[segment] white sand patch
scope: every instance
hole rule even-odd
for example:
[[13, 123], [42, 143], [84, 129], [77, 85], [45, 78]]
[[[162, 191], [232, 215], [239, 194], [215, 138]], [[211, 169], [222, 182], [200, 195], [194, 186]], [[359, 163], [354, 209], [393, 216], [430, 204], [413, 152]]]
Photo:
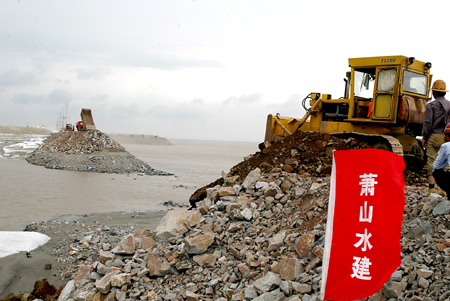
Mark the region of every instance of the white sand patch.
[[51, 239], [46, 235], [35, 232], [9, 231], [0, 231], [0, 257], [5, 257], [9, 255], [23, 251], [29, 251], [33, 250], [49, 241]]

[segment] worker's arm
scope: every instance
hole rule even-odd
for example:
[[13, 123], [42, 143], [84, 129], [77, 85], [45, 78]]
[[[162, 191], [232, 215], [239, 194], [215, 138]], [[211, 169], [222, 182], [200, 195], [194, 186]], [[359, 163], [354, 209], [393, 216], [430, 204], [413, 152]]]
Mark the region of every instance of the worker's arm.
[[437, 169], [444, 169], [448, 162], [449, 150], [450, 143], [444, 143], [440, 148], [438, 152], [438, 155], [436, 159], [433, 164], [433, 171]]
[[428, 140], [431, 133], [432, 128], [433, 112], [432, 108], [432, 104], [429, 103], [426, 107], [426, 108], [423, 125], [423, 133], [424, 147], [426, 147], [426, 141]]

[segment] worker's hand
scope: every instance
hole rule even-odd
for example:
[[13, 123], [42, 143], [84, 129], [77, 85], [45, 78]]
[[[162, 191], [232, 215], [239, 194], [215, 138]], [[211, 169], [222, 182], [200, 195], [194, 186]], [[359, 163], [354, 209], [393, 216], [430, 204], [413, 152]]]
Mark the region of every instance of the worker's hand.
[[425, 140], [423, 140], [423, 147], [426, 148], [427, 146], [427, 141]]

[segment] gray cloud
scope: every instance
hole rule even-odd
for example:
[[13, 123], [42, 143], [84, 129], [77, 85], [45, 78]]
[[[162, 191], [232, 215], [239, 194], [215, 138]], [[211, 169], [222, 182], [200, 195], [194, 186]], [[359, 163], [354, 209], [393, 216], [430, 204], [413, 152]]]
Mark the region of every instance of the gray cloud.
[[108, 76], [111, 73], [109, 69], [98, 67], [97, 68], [87, 69], [79, 68], [74, 71], [77, 73], [77, 78], [81, 80], [85, 80], [92, 79], [99, 80], [103, 79]]
[[103, 95], [98, 94], [94, 96], [90, 99], [94, 102], [101, 102], [105, 100], [106, 98], [107, 100], [107, 94], [103, 94]]
[[204, 103], [203, 99], [199, 98], [195, 98], [197, 99], [194, 99], [187, 103], [191, 104], [198, 105], [203, 105]]
[[15, 94], [12, 99], [12, 102], [22, 104], [42, 103], [43, 103], [47, 100], [46, 99], [45, 95], [33, 95], [26, 93], [17, 93], [19, 94]]
[[62, 84], [67, 85], [65, 84], [70, 84], [70, 80], [66, 79], [65, 80], [59, 79], [57, 77], [56, 81], [58, 84]]
[[198, 98], [190, 101], [184, 102], [178, 105], [174, 106], [158, 105], [153, 107], [145, 113], [154, 116], [160, 119], [169, 119], [192, 120], [203, 121], [207, 119], [209, 115], [206, 112], [206, 111], [203, 99]]
[[120, 124], [121, 120], [132, 120], [139, 116], [141, 114], [141, 110], [138, 104], [134, 103], [127, 106], [123, 105], [118, 105], [112, 108], [108, 117], [112, 118], [112, 120], [117, 120]]
[[74, 98], [73, 94], [64, 89], [55, 89], [49, 93], [48, 96], [42, 95], [34, 95], [27, 93], [20, 93], [13, 95], [12, 102], [21, 104], [42, 103], [63, 103], [70, 102]]
[[272, 114], [280, 113], [282, 116], [289, 117], [302, 117], [306, 113], [305, 112], [302, 106], [302, 102], [303, 96], [299, 94], [292, 94], [285, 102], [281, 103], [275, 103], [269, 104], [266, 106], [271, 113]]
[[9, 86], [28, 85], [32, 85], [37, 83], [37, 80], [35, 76], [30, 72], [21, 72], [15, 69], [14, 69], [6, 71], [2, 74], [0, 74], [0, 85]]
[[173, 57], [168, 58], [164, 57], [150, 57], [142, 55], [138, 55], [131, 57], [124, 57], [116, 58], [112, 60], [111, 64], [122, 65], [134, 67], [143, 67], [159, 69], [166, 70], [174, 70], [184, 68], [224, 68], [224, 65], [216, 61], [211, 60], [193, 59], [184, 59]]
[[35, 54], [31, 57], [31, 64], [33, 67], [33, 72], [35, 72], [41, 74], [51, 69], [52, 62], [51, 61], [47, 54], [40, 52]]
[[222, 102], [223, 105], [236, 104], [254, 104], [262, 100], [263, 96], [263, 94], [258, 93], [254, 93], [252, 94], [242, 95], [238, 97], [234, 96], [232, 96], [228, 98]]
[[54, 103], [63, 103], [70, 102], [73, 98], [73, 94], [64, 89], [54, 89], [53, 91], [49, 93], [48, 98], [49, 102]]

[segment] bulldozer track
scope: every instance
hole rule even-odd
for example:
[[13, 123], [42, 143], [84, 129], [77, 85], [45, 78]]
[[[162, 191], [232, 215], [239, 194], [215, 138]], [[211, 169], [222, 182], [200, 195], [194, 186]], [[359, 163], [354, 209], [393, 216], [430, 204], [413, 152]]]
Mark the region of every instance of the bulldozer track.
[[331, 134], [337, 137], [353, 137], [359, 140], [363, 141], [372, 145], [378, 140], [378, 143], [381, 137], [385, 143], [389, 144], [390, 147], [393, 153], [397, 154], [403, 157], [404, 156], [403, 147], [400, 141], [394, 137], [389, 135], [377, 135], [369, 134], [354, 132], [347, 132], [345, 133], [341, 133]]
[[380, 136], [387, 140], [391, 146], [392, 150], [392, 152], [401, 156], [405, 155], [404, 154], [403, 151], [403, 147], [399, 140], [389, 135], [382, 135]]

